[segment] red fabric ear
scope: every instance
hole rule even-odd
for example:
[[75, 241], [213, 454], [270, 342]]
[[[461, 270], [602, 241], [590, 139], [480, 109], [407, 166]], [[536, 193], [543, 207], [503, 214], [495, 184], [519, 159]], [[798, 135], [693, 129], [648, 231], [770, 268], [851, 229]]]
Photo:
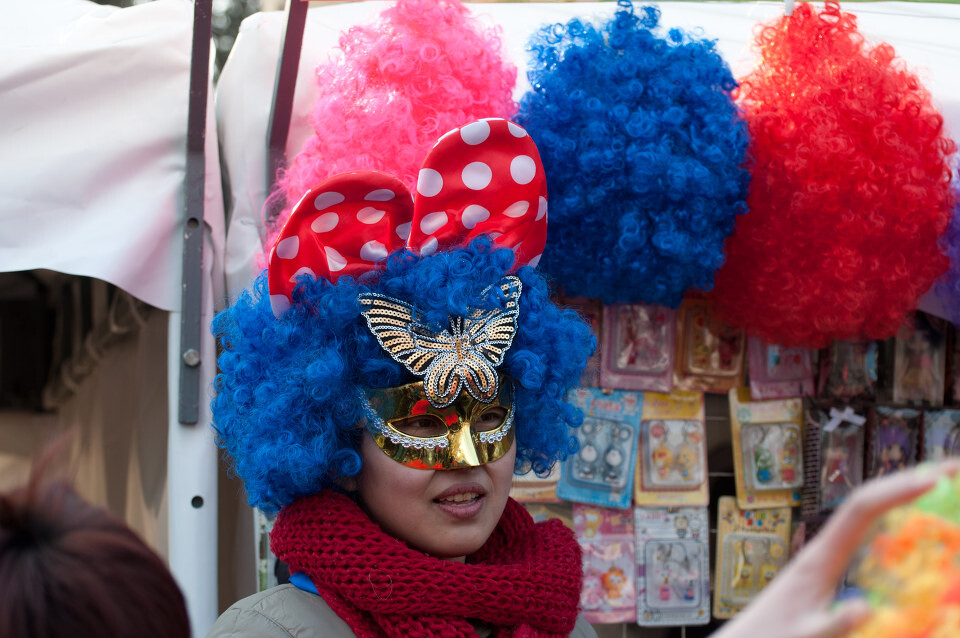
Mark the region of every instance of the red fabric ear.
[[399, 179], [376, 171], [363, 170], [343, 173], [331, 177], [306, 193], [294, 208], [276, 240], [268, 261], [268, 281], [272, 307], [277, 317], [290, 306], [293, 290], [300, 275], [307, 274], [336, 283], [340, 276], [349, 275], [355, 277], [372, 270], [391, 253], [403, 247], [409, 234], [413, 207], [409, 192]]
[[484, 233], [493, 237], [496, 245], [512, 248], [516, 254], [515, 268], [525, 265], [537, 266], [546, 241], [547, 215], [546, 181], [540, 157], [535, 144], [523, 128], [504, 119], [491, 118], [471, 123], [445, 134], [428, 154], [419, 173], [412, 226], [407, 245], [412, 252], [426, 255], [465, 243]]

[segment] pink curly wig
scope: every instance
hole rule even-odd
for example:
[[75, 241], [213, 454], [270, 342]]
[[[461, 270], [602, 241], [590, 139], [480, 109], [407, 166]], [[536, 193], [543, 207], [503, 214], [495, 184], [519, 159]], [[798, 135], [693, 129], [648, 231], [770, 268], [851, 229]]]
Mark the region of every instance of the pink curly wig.
[[933, 106], [928, 92], [885, 43], [870, 49], [857, 29], [856, 18], [829, 1], [819, 14], [808, 4], [799, 5], [793, 15], [761, 27], [756, 38], [762, 63], [742, 81], [739, 97], [750, 131], [749, 167], [752, 174], [747, 214], [740, 216], [726, 245], [727, 263], [717, 272], [712, 297], [721, 318], [768, 342], [788, 346], [822, 347], [834, 339], [860, 338], [877, 339], [892, 336], [919, 298], [949, 266], [937, 243], [950, 218], [952, 203], [948, 157], [957, 146], [943, 134], [943, 118]]
[[489, 117], [512, 118], [517, 108], [511, 96], [517, 73], [516, 67], [502, 59], [499, 29], [483, 29], [458, 0], [401, 0], [384, 11], [373, 24], [353, 27], [340, 36], [336, 59], [319, 66], [315, 75], [321, 91], [310, 119], [314, 134], [280, 177], [271, 198], [282, 197], [285, 207], [267, 234], [269, 247], [294, 205], [307, 190], [329, 176], [349, 170], [375, 169], [397, 176], [413, 192], [421, 162], [432, 145], [443, 133], [474, 120]]

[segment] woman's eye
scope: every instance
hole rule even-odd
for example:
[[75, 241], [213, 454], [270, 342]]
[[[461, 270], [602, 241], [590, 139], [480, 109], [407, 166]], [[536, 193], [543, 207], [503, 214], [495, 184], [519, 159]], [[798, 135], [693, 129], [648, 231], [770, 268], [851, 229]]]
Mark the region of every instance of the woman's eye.
[[410, 417], [392, 423], [391, 425], [397, 430], [406, 435], [424, 438], [430, 437], [441, 436], [447, 434], [447, 426], [438, 419], [428, 416], [419, 416], [417, 417]]
[[495, 407], [489, 409], [482, 413], [474, 423], [474, 429], [482, 432], [492, 430], [502, 425], [506, 417], [507, 413], [504, 408]]

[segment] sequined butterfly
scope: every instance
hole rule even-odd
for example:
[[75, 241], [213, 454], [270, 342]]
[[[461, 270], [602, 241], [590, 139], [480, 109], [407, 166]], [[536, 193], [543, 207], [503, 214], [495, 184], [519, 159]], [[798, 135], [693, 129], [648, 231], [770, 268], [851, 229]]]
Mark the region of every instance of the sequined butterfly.
[[[359, 298], [368, 327], [388, 354], [413, 374], [424, 378], [424, 389], [431, 404], [439, 408], [451, 405], [464, 387], [478, 401], [489, 402], [499, 394], [499, 379], [496, 369], [503, 361], [506, 351], [511, 347], [516, 331], [522, 285], [517, 276], [504, 277], [498, 285], [506, 297], [505, 307], [488, 310], [475, 309], [466, 317], [450, 317], [450, 329], [435, 333], [424, 325], [421, 312], [405, 302], [376, 293], [363, 293]], [[486, 298], [492, 286], [483, 291], [480, 298]]]

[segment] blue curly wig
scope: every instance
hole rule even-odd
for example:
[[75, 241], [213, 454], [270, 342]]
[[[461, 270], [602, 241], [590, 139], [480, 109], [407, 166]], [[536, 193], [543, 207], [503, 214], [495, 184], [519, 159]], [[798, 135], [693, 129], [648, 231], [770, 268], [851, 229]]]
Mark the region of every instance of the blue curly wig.
[[[496, 299], [477, 300], [481, 291], [507, 274], [515, 259], [511, 249], [494, 249], [489, 239], [481, 237], [467, 247], [422, 258], [401, 251], [389, 257], [385, 270], [359, 278], [341, 277], [336, 284], [303, 275], [294, 292], [294, 305], [277, 320], [270, 307], [266, 271], [259, 276], [252, 292], [244, 292], [235, 304], [215, 317], [212, 330], [223, 346], [212, 406], [219, 445], [231, 455], [237, 473], [244, 481], [250, 504], [272, 513], [297, 498], [337, 485], [339, 478], [358, 474], [361, 464], [359, 449], [362, 415], [358, 394], [360, 388], [392, 387], [418, 380], [385, 353], [364, 322], [357, 297], [360, 292], [377, 292], [407, 301], [424, 313], [427, 323], [434, 329], [447, 329], [450, 315], [467, 316], [469, 308], [491, 308]], [[577, 448], [570, 428], [580, 425], [581, 412], [564, 400], [567, 390], [575, 385], [596, 343], [587, 325], [575, 312], [558, 308], [549, 298], [546, 282], [533, 268], [523, 267], [516, 273], [523, 285], [516, 337], [500, 369], [516, 381], [515, 416], [518, 473], [532, 470], [541, 475]]]
[[711, 289], [715, 270], [723, 263], [724, 240], [732, 231], [736, 214], [745, 212], [748, 174], [743, 166], [748, 144], [747, 129], [730, 95], [738, 84], [711, 41], [694, 39], [678, 29], [671, 29], [665, 39], [654, 34], [660, 15], [655, 7], [644, 7], [635, 13], [631, 3], [621, 0], [618, 12], [601, 30], [579, 19], [542, 28], [529, 42], [534, 58], [528, 76], [533, 89], [522, 98], [517, 121], [537, 140], [550, 191], [550, 226], [541, 268], [563, 285], [566, 294], [602, 298], [604, 302], [643, 302], [678, 307], [687, 288]]

